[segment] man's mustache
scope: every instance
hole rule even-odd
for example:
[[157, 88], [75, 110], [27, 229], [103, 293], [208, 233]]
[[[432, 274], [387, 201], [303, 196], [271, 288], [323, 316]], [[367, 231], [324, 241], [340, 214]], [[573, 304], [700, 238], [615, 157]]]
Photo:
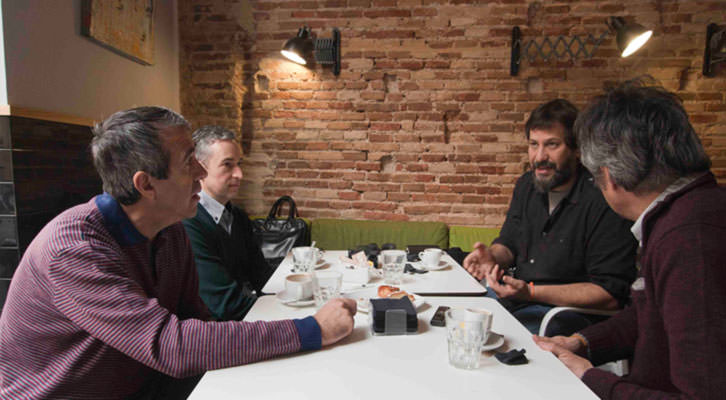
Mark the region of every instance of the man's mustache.
[[539, 161], [541, 162], [536, 162], [532, 165], [534, 169], [543, 168], [556, 169], [557, 166], [556, 163], [548, 161]]

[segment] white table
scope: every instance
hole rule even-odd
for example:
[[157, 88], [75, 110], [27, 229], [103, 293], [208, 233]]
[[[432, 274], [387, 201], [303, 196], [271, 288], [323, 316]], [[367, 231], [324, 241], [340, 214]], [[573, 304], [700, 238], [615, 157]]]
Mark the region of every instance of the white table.
[[[248, 365], [207, 372], [191, 395], [189, 399], [313, 399], [317, 400], [364, 399], [454, 399], [458, 400], [473, 399], [597, 399], [595, 395], [558, 360], [550, 353], [540, 350], [531, 338], [531, 334], [494, 300], [486, 297], [428, 297], [419, 314], [419, 331], [416, 335], [396, 336], [372, 336], [365, 313], [356, 315], [354, 332], [340, 343], [317, 351], [301, 353]], [[445, 328], [430, 326], [428, 322], [438, 305], [480, 307], [494, 312], [493, 330], [505, 335], [505, 345], [510, 349], [525, 348], [529, 364], [517, 366], [503, 365], [488, 353], [483, 353], [480, 368], [473, 370], [460, 370], [449, 365]], [[304, 317], [314, 312], [312, 308], [292, 308], [280, 304], [273, 295], [260, 297], [245, 319], [249, 321]]]
[[[450, 265], [438, 271], [433, 271], [423, 274], [404, 274], [403, 282], [401, 286], [403, 290], [421, 295], [476, 296], [483, 296], [486, 292], [486, 288], [475, 279], [452, 258], [448, 254], [444, 254], [441, 259]], [[292, 259], [289, 254], [282, 262], [262, 289], [264, 293], [274, 294], [284, 290], [284, 281], [286, 276], [292, 273]], [[323, 255], [326, 264], [325, 268], [335, 269], [342, 271], [344, 266], [340, 260], [340, 256], [347, 256], [347, 251], [325, 251]], [[383, 284], [382, 279], [374, 277], [368, 285], [374, 287]], [[346, 290], [357, 285], [344, 283], [342, 290]]]

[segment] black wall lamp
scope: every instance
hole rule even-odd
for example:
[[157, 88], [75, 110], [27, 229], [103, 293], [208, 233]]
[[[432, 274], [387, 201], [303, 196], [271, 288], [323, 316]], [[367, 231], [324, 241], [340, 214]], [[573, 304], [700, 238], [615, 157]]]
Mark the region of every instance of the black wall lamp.
[[712, 23], [707, 26], [706, 44], [705, 47], [703, 67], [703, 75], [710, 77], [714, 76], [713, 66], [726, 61], [726, 29], [719, 29], [718, 24]]
[[286, 41], [281, 50], [281, 52], [285, 57], [294, 62], [303, 65], [307, 65], [309, 61], [313, 60], [320, 64], [333, 66], [334, 75], [338, 76], [340, 73], [340, 32], [338, 28], [333, 28], [333, 37], [328, 39], [321, 39], [313, 38], [309, 27], [305, 26], [300, 28], [296, 36]]
[[[512, 29], [512, 38], [510, 76], [517, 76], [523, 53], [531, 63], [539, 56], [546, 61], [553, 57], [561, 59], [567, 56], [573, 60], [582, 56], [589, 59], [593, 56], [599, 46], [610, 32], [614, 32], [616, 36], [616, 42], [622, 57], [628, 57], [644, 45], [652, 35], [652, 31], [636, 23], [627, 23], [623, 17], [608, 17], [606, 24], [610, 29], [596, 38], [592, 34], [575, 36], [570, 39], [560, 35], [554, 38], [546, 37], [538, 43], [533, 39], [523, 43], [521, 37], [521, 31], [517, 25]], [[592, 47], [589, 51], [586, 45], [592, 43]]]

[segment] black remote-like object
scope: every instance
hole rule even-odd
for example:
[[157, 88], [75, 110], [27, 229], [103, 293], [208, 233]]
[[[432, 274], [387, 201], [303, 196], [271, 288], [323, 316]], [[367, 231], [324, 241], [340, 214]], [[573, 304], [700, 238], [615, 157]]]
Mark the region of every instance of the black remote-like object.
[[441, 327], [445, 326], [445, 312], [451, 307], [445, 306], [439, 306], [436, 311], [430, 322], [431, 326], [441, 326]]

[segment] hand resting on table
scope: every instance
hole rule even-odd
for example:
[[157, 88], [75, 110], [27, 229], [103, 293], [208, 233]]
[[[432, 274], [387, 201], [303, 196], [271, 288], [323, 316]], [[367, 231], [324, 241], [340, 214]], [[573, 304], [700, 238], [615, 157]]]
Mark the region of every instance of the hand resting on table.
[[357, 309], [356, 301], [352, 299], [342, 298], [333, 298], [321, 307], [314, 317], [321, 329], [322, 346], [326, 346], [334, 343], [349, 335], [353, 331], [354, 322], [353, 317], [356, 313]]

